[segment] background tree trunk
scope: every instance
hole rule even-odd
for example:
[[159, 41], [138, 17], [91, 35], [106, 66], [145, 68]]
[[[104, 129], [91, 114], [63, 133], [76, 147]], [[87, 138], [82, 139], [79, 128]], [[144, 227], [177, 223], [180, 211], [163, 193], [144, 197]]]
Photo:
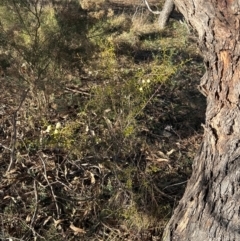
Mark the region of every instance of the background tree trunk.
[[174, 4], [173, 0], [165, 0], [165, 2], [161, 12], [159, 15], [159, 16], [158, 20], [160, 29], [166, 28], [165, 27], [166, 25], [172, 12], [174, 8]]
[[204, 61], [206, 65], [206, 72], [201, 81], [200, 88], [207, 98], [206, 122], [204, 126], [205, 131], [202, 144], [194, 162], [192, 176], [189, 181], [184, 195], [166, 228], [163, 239], [165, 241], [216, 241], [235, 241], [240, 240], [240, 164], [240, 47], [239, 43], [240, 27], [240, 4], [238, 0], [174, 0], [174, 2], [189, 24], [196, 29], [199, 35], [199, 45], [204, 57]]

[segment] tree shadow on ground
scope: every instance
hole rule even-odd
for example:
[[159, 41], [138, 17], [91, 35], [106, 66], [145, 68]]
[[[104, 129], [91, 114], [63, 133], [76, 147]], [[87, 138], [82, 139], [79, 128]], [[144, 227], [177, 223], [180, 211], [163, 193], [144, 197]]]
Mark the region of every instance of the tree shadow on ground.
[[[151, 175], [152, 193], [148, 195], [149, 200], [144, 203], [148, 206], [143, 207], [142, 202], [139, 202], [139, 210], [143, 210], [149, 215], [157, 219], [161, 215], [157, 210], [159, 205], [164, 207], [170, 205], [172, 211], [184, 193], [187, 182], [191, 175], [192, 169], [192, 165], [196, 152], [201, 141], [203, 131], [201, 125], [205, 120], [206, 99], [199, 91], [197, 87], [203, 74], [204, 70], [203, 66], [198, 66], [202, 61], [201, 56], [196, 55], [191, 57], [191, 61], [172, 78], [172, 88], [162, 86], [157, 93], [156, 97], [146, 108], [144, 114], [140, 121], [144, 122], [148, 129], [143, 131], [151, 148], [148, 152], [151, 158], [145, 156], [141, 161], [146, 162], [146, 166], [152, 170], [157, 170]], [[163, 229], [153, 231], [152, 235], [161, 236]], [[156, 204], [156, 212], [151, 212], [155, 208], [151, 208]], [[182, 56], [187, 55], [184, 51], [179, 54]], [[170, 219], [171, 212], [167, 215]], [[154, 197], [154, 202], [151, 198]]]

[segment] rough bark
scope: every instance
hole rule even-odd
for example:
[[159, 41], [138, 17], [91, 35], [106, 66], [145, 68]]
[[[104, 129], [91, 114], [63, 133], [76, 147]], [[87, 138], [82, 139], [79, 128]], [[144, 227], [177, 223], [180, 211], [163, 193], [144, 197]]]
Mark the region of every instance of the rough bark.
[[204, 61], [206, 66], [206, 72], [201, 81], [200, 88], [207, 98], [207, 107], [203, 141], [199, 151], [194, 161], [192, 176], [189, 181], [183, 197], [173, 215], [165, 230], [163, 241], [235, 241], [240, 240], [240, 46], [239, 42], [240, 34], [240, 0], [174, 0], [174, 2], [189, 24], [196, 29], [199, 35], [199, 45], [204, 57]]

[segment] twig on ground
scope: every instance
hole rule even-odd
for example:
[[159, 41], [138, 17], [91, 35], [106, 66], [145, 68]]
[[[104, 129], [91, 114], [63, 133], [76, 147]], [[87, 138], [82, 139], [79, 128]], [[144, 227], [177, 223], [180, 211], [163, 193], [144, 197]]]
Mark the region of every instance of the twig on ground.
[[179, 183], [177, 183], [170, 185], [169, 185], [163, 188], [163, 190], [164, 190], [170, 187], [181, 185], [187, 183], [188, 180], [184, 181]]
[[0, 147], [1, 147], [9, 151], [13, 150], [12, 149], [0, 143]]
[[78, 93], [83, 95], [90, 96], [91, 94], [87, 92], [80, 89], [75, 89], [68, 87], [65, 88], [67, 92], [68, 91], [75, 93]]
[[55, 205], [57, 213], [57, 217], [59, 220], [60, 216], [60, 212], [58, 204], [56, 199], [56, 195], [55, 194], [52, 186], [49, 181], [47, 176], [46, 165], [44, 161], [40, 155], [40, 157], [41, 161], [43, 165], [44, 172], [43, 174], [45, 179], [48, 184], [48, 185], [50, 188], [52, 195]]
[[9, 172], [13, 167], [15, 163], [16, 157], [16, 149], [17, 131], [17, 114], [21, 107], [24, 101], [25, 100], [30, 89], [27, 89], [23, 94], [19, 105], [17, 109], [14, 111], [13, 115], [12, 124], [13, 128], [13, 132], [11, 142], [11, 150], [10, 161], [9, 165], [7, 169], [7, 172]]
[[35, 222], [36, 216], [38, 209], [38, 193], [36, 180], [34, 180], [34, 186], [35, 200], [35, 207], [34, 212], [32, 217], [30, 226], [33, 227], [33, 223]]
[[[34, 228], [34, 225], [33, 225], [36, 219], [38, 210], [38, 196], [37, 183], [35, 179], [34, 181], [34, 186], [35, 202], [35, 207], [33, 215], [31, 219], [31, 222], [29, 226], [28, 226], [31, 230], [33, 234], [34, 238], [34, 240], [37, 240], [37, 237], [43, 238], [42, 236], [38, 234]], [[24, 235], [23, 240], [27, 237], [25, 236]]]

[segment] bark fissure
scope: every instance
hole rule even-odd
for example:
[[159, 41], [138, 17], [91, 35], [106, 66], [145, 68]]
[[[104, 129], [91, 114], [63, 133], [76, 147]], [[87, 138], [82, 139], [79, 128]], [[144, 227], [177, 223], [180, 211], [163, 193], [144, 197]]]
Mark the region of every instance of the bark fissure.
[[206, 72], [202, 78], [199, 87], [201, 91], [207, 98], [206, 122], [204, 126], [204, 133], [203, 142], [198, 153], [195, 158], [193, 166], [193, 174], [188, 183], [183, 197], [175, 211], [173, 216], [168, 225], [164, 237], [164, 241], [182, 240], [197, 241], [227, 241], [240, 240], [240, 164], [240, 46], [239, 42], [240, 34], [240, 15], [235, 15], [240, 13], [239, 0], [174, 0], [175, 4], [185, 17], [186, 20], [198, 31], [199, 37], [199, 45], [204, 57]]

